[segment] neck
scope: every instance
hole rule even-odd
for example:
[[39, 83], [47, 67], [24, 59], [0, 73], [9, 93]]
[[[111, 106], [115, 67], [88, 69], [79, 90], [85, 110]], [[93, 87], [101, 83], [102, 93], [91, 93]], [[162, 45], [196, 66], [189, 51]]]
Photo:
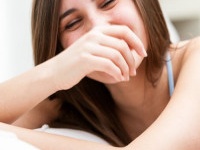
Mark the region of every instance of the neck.
[[115, 84], [110, 84], [106, 85], [112, 96], [115, 101], [115, 102], [119, 108], [125, 108], [126, 110], [130, 108], [131, 109], [136, 109], [140, 107], [145, 103], [144, 100], [144, 93], [146, 89], [147, 84], [148, 85], [148, 89], [150, 85], [149, 81], [148, 84], [147, 81], [144, 69], [141, 69], [137, 71], [137, 75], [133, 77], [130, 77], [130, 80], [126, 82], [122, 82]]
[[110, 92], [111, 92], [112, 96], [115, 101], [117, 107], [116, 107], [119, 117], [122, 122], [122, 123], [127, 131], [133, 139], [142, 133], [147, 127], [151, 125], [160, 114], [167, 104], [169, 99], [168, 88], [166, 73], [166, 71], [164, 68], [161, 78], [156, 87], [154, 87], [151, 83], [147, 81], [146, 76], [144, 71], [138, 71], [137, 75], [136, 77], [132, 77], [129, 82], [124, 82], [113, 85], [106, 85]]

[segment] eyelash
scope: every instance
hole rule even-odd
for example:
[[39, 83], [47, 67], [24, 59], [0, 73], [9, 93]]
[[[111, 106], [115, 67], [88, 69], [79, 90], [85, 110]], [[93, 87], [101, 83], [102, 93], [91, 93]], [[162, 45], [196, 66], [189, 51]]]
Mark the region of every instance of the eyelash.
[[99, 8], [105, 8], [115, 1], [116, 0], [104, 0], [106, 1], [102, 3], [104, 4], [101, 4]]
[[65, 26], [65, 30], [70, 30], [72, 28], [78, 23], [82, 21], [82, 18], [80, 17], [76, 19], [71, 22]]

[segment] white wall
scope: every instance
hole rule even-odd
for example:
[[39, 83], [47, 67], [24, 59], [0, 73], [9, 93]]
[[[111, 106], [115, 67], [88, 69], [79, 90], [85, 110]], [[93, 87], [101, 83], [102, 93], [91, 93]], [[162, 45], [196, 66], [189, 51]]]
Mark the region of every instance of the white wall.
[[33, 66], [32, 52], [31, 39], [31, 30], [30, 26], [31, 14], [31, 6], [32, 0], [0, 0], [0, 82], [1, 82], [19, 74], [27, 70]]
[[180, 36], [181, 40], [189, 39], [198, 36], [200, 36], [200, 0], [160, 0], [161, 4], [163, 8], [174, 24]]

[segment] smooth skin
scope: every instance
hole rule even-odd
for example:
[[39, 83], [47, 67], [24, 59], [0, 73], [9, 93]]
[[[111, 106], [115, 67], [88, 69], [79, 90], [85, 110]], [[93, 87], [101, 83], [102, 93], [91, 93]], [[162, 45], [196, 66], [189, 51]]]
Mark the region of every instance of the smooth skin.
[[[145, 81], [144, 63], [146, 54], [143, 50], [148, 48], [144, 27], [140, 17], [134, 5], [131, 0], [96, 1], [86, 0], [63, 0], [60, 12], [61, 16], [66, 11], [72, 8], [77, 9], [73, 13], [63, 18], [60, 25], [60, 30], [61, 34], [60, 39], [63, 46], [67, 49], [52, 59], [36, 67], [22, 75], [0, 85], [0, 108], [0, 117], [2, 122], [11, 123], [30, 128], [38, 127], [42, 124], [47, 123], [57, 116], [56, 112], [52, 117], [48, 116], [46, 112], [51, 112], [52, 108], [59, 108], [60, 104], [43, 100], [56, 91], [63, 89], [68, 89], [75, 85], [85, 76], [87, 76], [104, 83], [110, 91], [117, 105], [118, 114], [127, 131], [131, 136], [135, 140], [122, 149], [155, 150], [193, 150], [200, 149], [200, 113], [199, 109], [200, 105], [200, 94], [198, 90], [200, 87], [200, 70], [198, 69], [200, 64], [200, 38], [196, 38], [191, 40], [170, 45], [169, 51], [172, 57], [172, 61], [175, 83], [175, 91], [170, 99], [168, 91], [167, 73], [165, 65], [158, 84], [155, 89]], [[0, 127], [5, 130], [14, 131], [22, 139], [29, 142], [38, 147], [45, 149], [51, 148], [62, 149], [63, 147], [69, 149], [118, 149], [114, 147], [76, 140], [69, 138], [23, 129], [7, 125], [2, 123]], [[22, 123], [38, 115], [43, 117], [35, 121], [34, 125], [26, 124]], [[57, 142], [46, 142], [53, 140]], [[50, 107], [45, 107], [47, 103]], [[98, 6], [107, 6], [102, 8]], [[41, 140], [37, 140], [40, 136]], [[137, 70], [137, 75], [134, 71]]]

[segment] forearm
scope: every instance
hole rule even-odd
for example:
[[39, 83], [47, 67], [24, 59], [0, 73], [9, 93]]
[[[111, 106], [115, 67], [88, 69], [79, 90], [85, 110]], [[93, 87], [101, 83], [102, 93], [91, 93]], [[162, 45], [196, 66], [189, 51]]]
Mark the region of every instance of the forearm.
[[35, 146], [41, 149], [46, 149], [51, 150], [56, 149], [63, 150], [61, 149], [74, 150], [80, 149], [85, 150], [114, 150], [119, 149], [121, 148], [117, 148], [107, 145], [106, 145], [90, 142], [69, 138], [62, 136], [55, 135], [37, 131], [21, 128], [9, 125], [2, 123], [0, 123], [0, 129], [11, 132], [15, 133], [18, 137], [18, 138]]
[[55, 92], [54, 86], [52, 81], [51, 78], [50, 66], [49, 62], [47, 62], [32, 69], [12, 79], [0, 84], [0, 121], [2, 122], [11, 123], [21, 115], [34, 107], [43, 100], [50, 95]]

